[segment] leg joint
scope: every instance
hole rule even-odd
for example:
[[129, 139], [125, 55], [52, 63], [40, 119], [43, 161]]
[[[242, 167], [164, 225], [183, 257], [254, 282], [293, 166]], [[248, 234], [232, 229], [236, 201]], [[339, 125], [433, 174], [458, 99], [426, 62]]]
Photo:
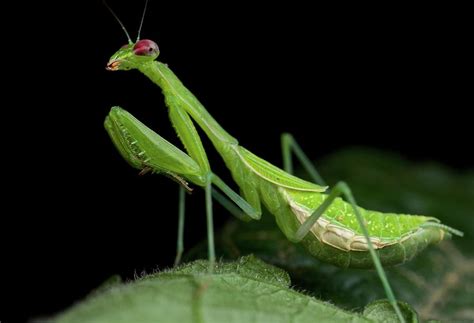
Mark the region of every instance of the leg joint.
[[340, 181], [336, 184], [335, 188], [336, 187], [342, 192], [348, 194], [349, 192], [349, 195], [351, 191], [348, 184], [344, 181]]
[[292, 134], [286, 132], [281, 134], [281, 139], [283, 143], [288, 144], [292, 142], [293, 142], [294, 139]]

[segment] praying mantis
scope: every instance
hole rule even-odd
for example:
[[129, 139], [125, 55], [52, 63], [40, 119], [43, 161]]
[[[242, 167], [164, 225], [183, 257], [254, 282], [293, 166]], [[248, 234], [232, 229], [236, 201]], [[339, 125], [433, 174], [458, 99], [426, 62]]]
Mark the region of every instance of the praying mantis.
[[[156, 60], [160, 53], [157, 43], [147, 39], [132, 41], [124, 26], [111, 10], [127, 36], [129, 42], [112, 55], [105, 69], [111, 71], [137, 69], [161, 88], [172, 124], [186, 151], [184, 151], [170, 143], [122, 108], [113, 107], [105, 120], [105, 127], [116, 148], [127, 162], [143, 174], [148, 172], [166, 175], [180, 184], [179, 199], [177, 253], [175, 265], [179, 263], [183, 250], [186, 191], [191, 191], [189, 183], [204, 188], [205, 196], [209, 261], [211, 270], [215, 261], [212, 199], [214, 198], [237, 217], [243, 220], [260, 220], [263, 204], [274, 217], [280, 229], [291, 242], [303, 244], [311, 255], [319, 259], [342, 267], [363, 268], [375, 268], [380, 278], [388, 298], [400, 320], [404, 320], [382, 266], [399, 264], [409, 260], [430, 244], [441, 241], [452, 234], [462, 236], [462, 232], [442, 224], [434, 217], [386, 213], [366, 210], [358, 206], [349, 186], [343, 182], [337, 183], [330, 191], [314, 166], [291, 134], [282, 134], [283, 169], [278, 168], [241, 146], [237, 140], [221, 127], [198, 100], [182, 83], [166, 64]], [[224, 161], [240, 190], [240, 194], [231, 189], [212, 169], [195, 124], [202, 129]], [[312, 182], [301, 179], [293, 175], [293, 153], [311, 177]], [[146, 3], [139, 30], [139, 36], [146, 9]]]

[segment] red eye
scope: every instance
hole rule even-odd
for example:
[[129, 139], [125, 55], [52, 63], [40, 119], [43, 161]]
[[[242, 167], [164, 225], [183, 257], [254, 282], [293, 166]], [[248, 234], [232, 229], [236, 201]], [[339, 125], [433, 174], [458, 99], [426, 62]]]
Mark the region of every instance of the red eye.
[[144, 56], [155, 56], [159, 54], [159, 49], [157, 44], [150, 40], [144, 39], [139, 41], [134, 45], [133, 50], [133, 51], [135, 55]]

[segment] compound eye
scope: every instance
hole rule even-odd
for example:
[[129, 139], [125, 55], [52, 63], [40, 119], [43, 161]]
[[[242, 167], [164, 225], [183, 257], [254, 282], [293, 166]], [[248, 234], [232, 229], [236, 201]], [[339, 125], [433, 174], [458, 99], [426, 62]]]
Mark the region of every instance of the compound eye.
[[133, 50], [134, 54], [140, 56], [157, 56], [159, 53], [159, 49], [157, 44], [153, 41], [145, 39], [139, 41], [134, 45]]

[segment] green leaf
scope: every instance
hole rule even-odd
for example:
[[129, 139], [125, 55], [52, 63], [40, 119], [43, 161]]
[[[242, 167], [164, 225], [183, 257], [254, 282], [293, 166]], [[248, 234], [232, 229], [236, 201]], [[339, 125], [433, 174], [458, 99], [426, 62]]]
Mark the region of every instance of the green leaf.
[[130, 283], [110, 286], [101, 292], [94, 293], [85, 300], [51, 320], [51, 322], [71, 323], [132, 322], [158, 322], [162, 323], [213, 322], [340, 322], [373, 322], [358, 314], [350, 313], [289, 288], [289, 276], [282, 270], [266, 264], [253, 256], [249, 256], [232, 263], [219, 263], [212, 274], [208, 273], [208, 262], [200, 260], [183, 266], [175, 270], [149, 275]]
[[[430, 247], [409, 263], [385, 270], [398, 298], [414, 306], [422, 319], [461, 320], [474, 320], [474, 314], [474, 218], [474, 172], [458, 173], [445, 167], [431, 163], [415, 164], [394, 155], [371, 150], [351, 149], [332, 155], [317, 164], [322, 174], [331, 185], [340, 180], [348, 182], [361, 206], [376, 210], [427, 215], [439, 218], [442, 222], [465, 232], [465, 238], [458, 238]], [[314, 259], [299, 245], [290, 243], [279, 230], [271, 214], [264, 214], [261, 221], [246, 223], [235, 221], [228, 224], [220, 234], [216, 243], [219, 255], [232, 259], [251, 253], [288, 271], [294, 284], [315, 296], [350, 310], [359, 309], [377, 299], [386, 298], [376, 273], [372, 270], [341, 269]], [[197, 248], [188, 255], [188, 259], [195, 257], [206, 257], [205, 248]]]
[[[363, 312], [364, 316], [377, 322], [386, 323], [392, 323], [390, 322], [398, 323], [399, 319], [393, 309], [392, 305], [386, 300], [379, 300], [371, 303], [366, 306]], [[402, 314], [406, 322], [415, 323], [419, 322], [417, 313], [414, 310], [409, 304], [402, 302], [397, 302], [402, 312]]]

